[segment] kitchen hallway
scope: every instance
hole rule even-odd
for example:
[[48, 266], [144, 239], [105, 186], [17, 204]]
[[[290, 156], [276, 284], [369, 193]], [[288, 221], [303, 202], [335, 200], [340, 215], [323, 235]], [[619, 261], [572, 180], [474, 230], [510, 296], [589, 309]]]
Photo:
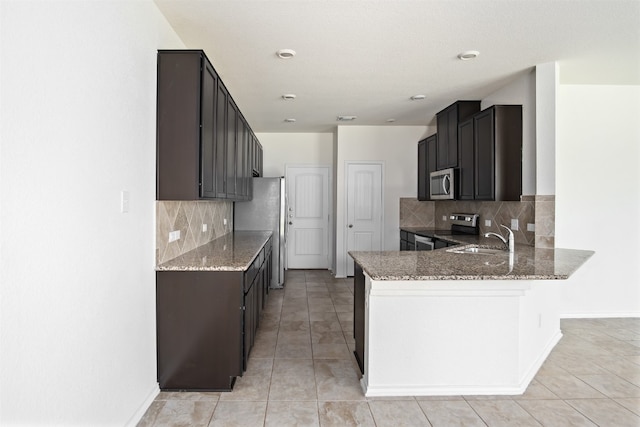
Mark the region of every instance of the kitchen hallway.
[[353, 355], [353, 279], [334, 279], [327, 270], [288, 270], [284, 290], [271, 290], [250, 357], [248, 370], [238, 379], [232, 392], [161, 392], [138, 425], [143, 426], [399, 426], [576, 426], [640, 426], [640, 319], [570, 319], [562, 321], [561, 326], [564, 335], [523, 396], [453, 396], [437, 397], [365, 398], [360, 387], [357, 364]]

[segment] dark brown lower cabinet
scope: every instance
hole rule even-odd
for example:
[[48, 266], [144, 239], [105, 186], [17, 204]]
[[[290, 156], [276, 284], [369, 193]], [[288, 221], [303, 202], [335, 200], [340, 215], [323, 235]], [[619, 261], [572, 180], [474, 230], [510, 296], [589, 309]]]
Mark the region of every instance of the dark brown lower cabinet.
[[162, 390], [231, 390], [235, 376], [242, 375], [243, 363], [243, 292], [242, 275], [235, 272], [207, 272], [159, 271], [156, 276], [158, 382]]
[[255, 341], [255, 337], [267, 293], [264, 278], [271, 249], [270, 240], [266, 247], [262, 248], [249, 268], [245, 271], [156, 271], [157, 362], [158, 379], [160, 390], [193, 390], [228, 391], [232, 389], [237, 376], [241, 376], [246, 369], [251, 349]]
[[363, 271], [360, 265], [354, 262], [354, 329], [355, 349], [354, 354], [359, 367], [362, 374], [364, 374], [364, 362], [365, 320], [365, 279]]

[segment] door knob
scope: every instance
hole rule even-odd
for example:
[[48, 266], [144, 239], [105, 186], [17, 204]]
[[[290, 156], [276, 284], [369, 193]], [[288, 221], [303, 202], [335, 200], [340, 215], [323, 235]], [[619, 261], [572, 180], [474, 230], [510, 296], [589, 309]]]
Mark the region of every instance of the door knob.
[[351, 224], [348, 225], [349, 228], [353, 228], [353, 225]]
[[287, 223], [290, 225], [294, 224], [290, 221]]

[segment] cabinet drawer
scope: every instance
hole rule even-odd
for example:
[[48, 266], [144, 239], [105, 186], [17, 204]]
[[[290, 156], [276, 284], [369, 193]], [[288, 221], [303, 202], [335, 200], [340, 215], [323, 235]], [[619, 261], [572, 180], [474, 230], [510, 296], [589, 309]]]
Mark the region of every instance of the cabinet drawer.
[[406, 240], [411, 244], [415, 244], [415, 234], [407, 232], [407, 238]]
[[246, 293], [250, 288], [255, 279], [256, 276], [260, 268], [259, 260], [259, 256], [254, 259], [254, 260], [250, 266], [245, 273], [244, 278], [244, 292]]

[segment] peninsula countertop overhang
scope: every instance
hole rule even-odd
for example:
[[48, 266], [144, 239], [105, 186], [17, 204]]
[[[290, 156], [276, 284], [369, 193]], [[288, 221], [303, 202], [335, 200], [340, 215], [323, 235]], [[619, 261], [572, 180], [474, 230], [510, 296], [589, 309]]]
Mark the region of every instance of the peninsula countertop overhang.
[[[523, 245], [516, 245], [514, 254], [506, 251], [491, 255], [483, 254], [457, 253], [444, 249], [432, 251], [350, 251], [349, 255], [361, 266], [366, 274], [375, 281], [472, 280], [559, 280], [566, 279], [572, 274], [593, 255], [595, 251], [567, 249], [544, 249]], [[450, 249], [459, 249], [467, 245], [501, 248], [501, 243], [491, 239], [475, 236], [447, 236], [447, 240], [455, 240], [462, 245]]]

